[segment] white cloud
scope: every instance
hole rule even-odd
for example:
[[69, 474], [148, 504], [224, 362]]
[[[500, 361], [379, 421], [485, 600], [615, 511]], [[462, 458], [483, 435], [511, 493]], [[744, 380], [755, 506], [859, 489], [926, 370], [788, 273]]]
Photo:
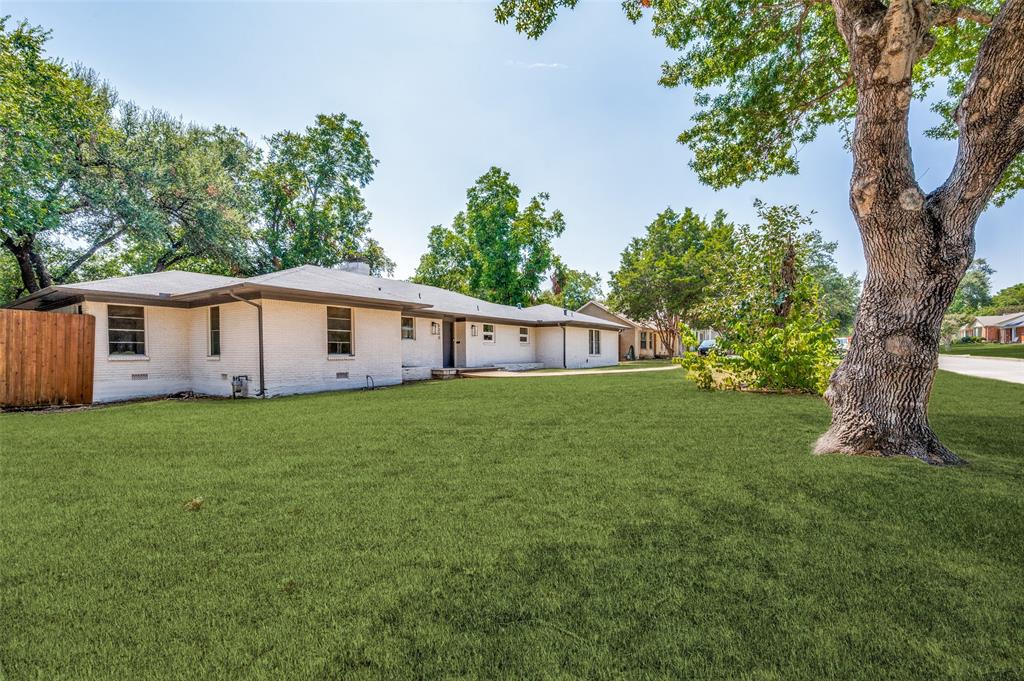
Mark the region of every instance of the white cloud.
[[504, 65], [518, 68], [535, 69], [565, 69], [570, 68], [566, 64], [555, 62], [550, 63], [540, 62], [534, 62], [532, 63], [515, 60], [506, 60]]

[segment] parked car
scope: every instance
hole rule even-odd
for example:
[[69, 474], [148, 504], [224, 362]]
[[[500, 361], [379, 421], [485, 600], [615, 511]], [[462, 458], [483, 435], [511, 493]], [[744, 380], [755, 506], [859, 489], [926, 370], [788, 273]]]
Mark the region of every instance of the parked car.
[[850, 345], [850, 337], [837, 337], [835, 340], [836, 344], [836, 348], [841, 355], [845, 355], [849, 351]]
[[708, 340], [705, 340], [700, 343], [697, 349], [698, 354], [702, 356], [706, 355], [717, 346], [716, 342], [713, 338]]

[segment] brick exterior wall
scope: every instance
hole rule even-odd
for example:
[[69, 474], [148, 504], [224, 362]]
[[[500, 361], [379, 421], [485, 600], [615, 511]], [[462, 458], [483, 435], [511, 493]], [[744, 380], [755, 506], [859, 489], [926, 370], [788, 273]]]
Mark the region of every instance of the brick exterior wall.
[[109, 356], [107, 303], [87, 302], [83, 303], [83, 313], [94, 315], [96, 333], [93, 402], [104, 402], [168, 394], [191, 390], [190, 347], [188, 330], [192, 311], [187, 309], [145, 306], [145, 356]]
[[[143, 357], [108, 357], [107, 303], [84, 302], [82, 312], [96, 316], [96, 346], [94, 380], [94, 402], [107, 402], [188, 391], [219, 396], [230, 396], [232, 376], [249, 375], [251, 396], [259, 390], [258, 334], [257, 309], [241, 301], [220, 305], [221, 356], [209, 357], [209, 307], [184, 309], [144, 305], [146, 353]], [[264, 357], [266, 389], [269, 396], [366, 387], [368, 375], [378, 387], [402, 383], [404, 367], [418, 367], [418, 372], [405, 372], [407, 378], [422, 377], [423, 370], [442, 366], [442, 334], [431, 335], [431, 318], [415, 318], [416, 340], [401, 339], [400, 312], [353, 307], [354, 355], [341, 357], [328, 357], [326, 305], [262, 299], [264, 326]], [[542, 363], [549, 368], [562, 367], [562, 330], [558, 327], [529, 327], [529, 343], [519, 342], [519, 325], [495, 324], [495, 343], [484, 343], [482, 321], [455, 324], [457, 366], [478, 367], [517, 363]], [[611, 365], [618, 362], [618, 331], [601, 329], [601, 355], [588, 354], [588, 328], [566, 326], [566, 358], [569, 369]], [[477, 326], [476, 337], [469, 332], [472, 324]]]

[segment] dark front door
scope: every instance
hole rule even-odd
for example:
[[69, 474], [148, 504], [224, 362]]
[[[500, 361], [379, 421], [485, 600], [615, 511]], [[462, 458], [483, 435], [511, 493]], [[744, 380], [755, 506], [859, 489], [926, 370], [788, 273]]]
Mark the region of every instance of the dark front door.
[[443, 364], [444, 368], [454, 367], [454, 322], [450, 321], [444, 321], [442, 325]]

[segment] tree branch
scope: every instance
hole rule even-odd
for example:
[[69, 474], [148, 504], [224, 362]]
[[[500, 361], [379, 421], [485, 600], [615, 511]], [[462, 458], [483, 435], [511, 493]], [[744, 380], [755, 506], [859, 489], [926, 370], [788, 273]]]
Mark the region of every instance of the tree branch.
[[934, 5], [932, 10], [933, 14], [933, 25], [940, 26], [951, 26], [956, 24], [959, 20], [963, 20], [985, 25], [991, 25], [995, 15], [991, 14], [980, 9], [968, 6], [952, 7], [945, 5]]
[[[70, 275], [72, 274], [101, 248], [111, 243], [127, 231], [127, 226], [120, 229], [116, 230], [93, 244], [83, 253], [71, 263], [61, 270], [61, 272], [53, 279], [57, 283], [65, 283]], [[113, 220], [109, 228], [113, 229]]]
[[980, 216], [1002, 176], [1017, 156], [1024, 152], [1024, 0], [1007, 0], [993, 21], [991, 29], [980, 47], [974, 68], [954, 116], [960, 131], [957, 159], [948, 179], [933, 195], [933, 201], [955, 228], [966, 229]]

